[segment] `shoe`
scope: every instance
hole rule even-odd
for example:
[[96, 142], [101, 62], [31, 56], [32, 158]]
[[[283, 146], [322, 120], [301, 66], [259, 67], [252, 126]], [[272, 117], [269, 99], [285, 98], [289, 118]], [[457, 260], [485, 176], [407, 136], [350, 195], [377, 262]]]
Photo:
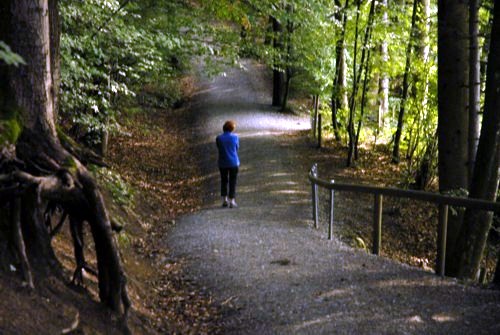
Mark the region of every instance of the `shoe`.
[[223, 200], [222, 207], [228, 207], [229, 204], [228, 201], [227, 197], [223, 197]]
[[238, 206], [235, 201], [235, 199], [230, 199], [229, 204], [229, 206], [230, 208], [234, 208], [238, 207]]

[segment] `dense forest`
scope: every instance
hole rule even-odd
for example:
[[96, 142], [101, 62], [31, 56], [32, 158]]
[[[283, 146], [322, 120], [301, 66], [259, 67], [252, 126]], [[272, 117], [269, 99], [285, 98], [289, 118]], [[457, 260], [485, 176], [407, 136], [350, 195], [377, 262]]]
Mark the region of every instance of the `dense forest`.
[[[110, 216], [97, 180], [111, 173], [106, 160], [110, 136], [122, 132], [124, 114], [138, 104], [172, 109], [183, 102], [181, 79], [201, 62], [207, 75], [219, 74], [228, 66], [243, 66], [241, 59], [252, 58], [266, 65], [271, 79], [269, 95], [271, 104], [283, 113], [310, 113], [312, 133], [346, 148], [345, 165], [355, 168], [363, 148], [384, 147], [393, 162], [404, 166], [402, 187], [434, 191], [449, 195], [496, 201], [499, 182], [500, 132], [500, 4], [492, 0], [379, 0], [290, 0], [284, 1], [250, 0], [229, 1], [107, 0], [76, 1], [64, 0], [7, 0], [0, 3], [0, 270], [8, 273], [10, 264], [20, 265], [22, 280], [31, 288], [37, 287], [37, 278], [48, 273], [61, 274], [61, 268], [50, 243], [65, 222], [69, 222], [76, 266], [72, 279], [77, 284], [83, 282], [83, 272], [90, 272], [98, 278], [99, 299], [109, 308], [126, 316], [130, 305], [125, 272], [114, 234], [123, 227]], [[457, 208], [450, 211], [447, 246], [446, 275], [476, 281], [488, 239], [498, 239], [498, 224], [492, 213]], [[84, 252], [83, 225], [90, 226], [97, 262], [97, 270], [88, 266]], [[500, 284], [499, 265], [493, 281]]]

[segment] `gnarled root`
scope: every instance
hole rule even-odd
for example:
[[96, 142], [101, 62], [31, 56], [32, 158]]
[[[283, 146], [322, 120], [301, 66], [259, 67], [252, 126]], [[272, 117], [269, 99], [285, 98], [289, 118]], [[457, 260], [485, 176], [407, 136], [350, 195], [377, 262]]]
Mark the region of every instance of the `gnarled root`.
[[16, 251], [20, 259], [21, 266], [23, 275], [26, 282], [28, 286], [32, 289], [34, 288], [33, 278], [30, 266], [26, 252], [23, 235], [21, 227], [21, 201], [17, 198], [11, 202], [11, 212], [13, 227], [13, 238], [15, 246]]
[[[33, 169], [29, 173], [15, 168], [13, 172], [0, 169], [8, 173], [0, 176], [0, 204], [10, 202], [13, 215], [14, 239], [17, 252], [21, 261], [24, 276], [29, 286], [34, 286], [28, 258], [36, 259], [35, 264], [42, 259], [47, 258], [45, 268], [52, 268], [50, 258], [55, 259], [49, 240], [60, 230], [68, 216], [70, 220], [70, 228], [73, 241], [77, 267], [73, 276], [73, 281], [78, 284], [83, 284], [83, 270], [96, 275], [98, 279], [99, 293], [100, 300], [114, 311], [123, 313], [126, 320], [130, 304], [126, 286], [126, 279], [114, 238], [112, 226], [101, 194], [96, 183], [85, 167], [67, 153], [53, 148], [51, 158], [43, 155], [22, 157]], [[98, 267], [97, 272], [87, 265], [83, 251], [83, 222], [89, 223], [94, 242]], [[52, 229], [51, 220], [57, 209], [63, 210], [59, 223]], [[62, 167], [59, 163], [70, 160], [75, 164], [70, 171]], [[122, 228], [114, 225], [115, 230]], [[50, 170], [51, 174], [43, 175]], [[40, 254], [37, 249], [43, 249]], [[20, 210], [23, 206], [22, 215]]]

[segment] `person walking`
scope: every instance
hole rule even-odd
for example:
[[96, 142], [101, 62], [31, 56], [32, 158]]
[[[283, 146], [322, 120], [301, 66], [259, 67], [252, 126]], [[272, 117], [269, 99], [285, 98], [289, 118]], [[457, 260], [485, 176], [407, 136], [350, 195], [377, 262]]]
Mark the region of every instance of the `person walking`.
[[[240, 162], [238, 154], [239, 146], [239, 139], [237, 135], [233, 133], [236, 127], [236, 122], [229, 120], [223, 124], [223, 133], [216, 137], [216, 143], [218, 150], [218, 163], [221, 179], [221, 186], [222, 206], [232, 208], [237, 207], [235, 199], [237, 178]], [[229, 193], [228, 190], [228, 185], [229, 187]]]

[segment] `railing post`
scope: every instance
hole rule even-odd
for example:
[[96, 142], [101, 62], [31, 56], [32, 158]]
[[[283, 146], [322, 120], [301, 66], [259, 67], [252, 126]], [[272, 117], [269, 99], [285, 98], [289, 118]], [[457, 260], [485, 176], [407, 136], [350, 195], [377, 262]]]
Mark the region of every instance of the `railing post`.
[[334, 191], [332, 188], [330, 191], [330, 217], [328, 231], [328, 239], [331, 240], [333, 240], [332, 239], [333, 231], [332, 233], [333, 227], [334, 209]]
[[376, 255], [380, 254], [381, 245], [382, 225], [382, 221], [383, 199], [383, 195], [376, 193], [374, 196], [374, 210], [373, 233], [373, 244], [372, 253]]
[[[313, 211], [313, 215], [314, 227], [318, 229], [318, 201], [319, 203], [318, 194], [318, 187], [312, 180], [312, 197]], [[311, 170], [311, 174], [315, 177], [317, 177], [317, 165], [316, 163], [312, 166]]]
[[437, 249], [436, 270], [436, 274], [444, 278], [445, 272], [446, 247], [447, 233], [448, 209], [449, 206], [445, 204], [440, 204], [439, 209], [439, 220], [438, 224]]

